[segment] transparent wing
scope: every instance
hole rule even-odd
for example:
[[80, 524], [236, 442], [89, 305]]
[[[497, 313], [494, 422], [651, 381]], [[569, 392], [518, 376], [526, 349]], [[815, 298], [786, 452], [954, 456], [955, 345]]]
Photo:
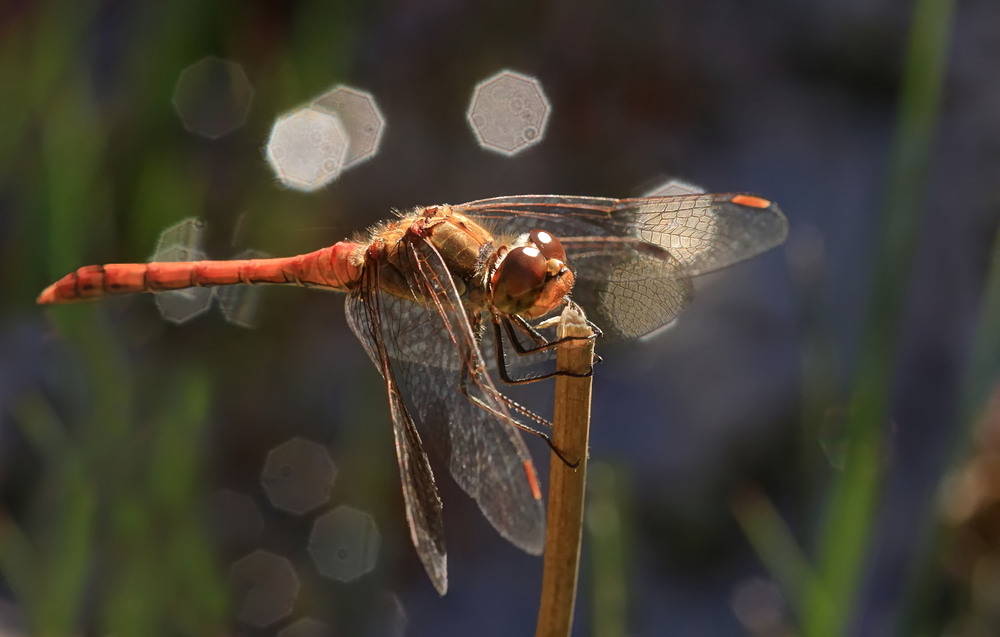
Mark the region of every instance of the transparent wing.
[[359, 291], [348, 296], [346, 303], [346, 314], [351, 328], [384, 378], [388, 394], [396, 450], [408, 523], [413, 544], [436, 590], [443, 596], [447, 590], [447, 564], [441, 502], [430, 465], [414, 423], [401, 394], [394, 369], [391, 364], [383, 337], [384, 313], [375, 277], [366, 274]]
[[691, 298], [691, 277], [719, 269], [751, 257], [782, 243], [787, 233], [787, 221], [774, 202], [746, 194], [695, 194], [622, 199], [545, 195], [532, 195], [494, 198], [456, 206], [455, 210], [483, 222], [494, 234], [516, 235], [538, 228], [552, 233], [562, 242], [577, 279], [571, 297], [583, 306], [588, 316], [612, 338], [638, 337], [670, 321]]
[[618, 250], [570, 260], [570, 264], [575, 270], [576, 281], [571, 296], [584, 310], [588, 318], [602, 329], [607, 341], [634, 338], [644, 335], [673, 320], [693, 296], [693, 284], [685, 270], [669, 251], [657, 250]]
[[581, 239], [580, 249], [590, 253], [635, 249], [636, 240], [668, 250], [685, 268], [689, 276], [703, 274], [752, 257], [780, 244], [787, 234], [787, 221], [776, 204], [756, 196], [738, 193], [700, 194], [623, 199], [546, 195], [530, 195], [494, 198], [455, 206], [454, 210], [484, 221], [490, 230], [499, 234], [518, 234], [539, 228], [549, 231], [562, 240]]
[[[399, 244], [406, 262], [403, 271], [413, 297], [425, 300], [421, 304], [380, 290], [376, 293], [377, 317], [374, 321], [389, 363], [384, 373], [394, 378], [402, 404], [428, 442], [447, 463], [454, 479], [478, 504], [483, 513], [502, 536], [529, 553], [539, 554], [543, 547], [545, 530], [544, 509], [533, 464], [510, 412], [509, 402], [496, 390], [487, 373], [475, 333], [450, 275], [437, 249], [416, 235], [409, 235]], [[350, 323], [356, 333], [363, 327]]]

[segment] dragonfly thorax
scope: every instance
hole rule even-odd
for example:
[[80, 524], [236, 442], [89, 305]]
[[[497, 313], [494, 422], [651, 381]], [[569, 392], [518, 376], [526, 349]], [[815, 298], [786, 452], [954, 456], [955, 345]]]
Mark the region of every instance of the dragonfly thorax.
[[451, 206], [441, 205], [424, 209], [421, 224], [423, 233], [442, 256], [451, 274], [460, 279], [467, 280], [475, 275], [481, 264], [481, 252], [484, 246], [491, 243], [493, 238], [489, 232], [479, 224], [460, 214], [452, 212]]
[[422, 296], [414, 297], [414, 289], [408, 281], [406, 273], [414, 271], [415, 266], [411, 249], [412, 241], [422, 241], [431, 245], [441, 257], [460, 296], [468, 297], [474, 288], [483, 286], [473, 284], [482, 270], [482, 253], [491, 249], [493, 238], [483, 227], [461, 214], [453, 213], [449, 205], [422, 207], [388, 226], [378, 230], [377, 235], [369, 245], [366, 266], [378, 269], [379, 287], [396, 296], [423, 302]]

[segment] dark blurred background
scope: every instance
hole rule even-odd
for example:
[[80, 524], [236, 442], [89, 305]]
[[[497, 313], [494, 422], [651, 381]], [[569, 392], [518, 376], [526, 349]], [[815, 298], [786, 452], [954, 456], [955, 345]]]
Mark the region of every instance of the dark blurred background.
[[[996, 625], [997, 560], [986, 556], [1000, 526], [974, 506], [942, 514], [941, 499], [965, 502], [957, 485], [977, 423], [1000, 419], [983, 407], [997, 372], [990, 325], [980, 319], [1000, 201], [1000, 5], [993, 0], [898, 2], [784, 1], [434, 2], [237, 2], [227, 3], [11, 2], [0, 10], [0, 634], [522, 635], [533, 629], [543, 563], [504, 542], [441, 470], [451, 590], [438, 598], [417, 560], [406, 528], [385, 393], [379, 377], [346, 325], [340, 296], [302, 289], [265, 289], [255, 330], [236, 327], [214, 310], [180, 326], [162, 320], [150, 295], [66, 307], [38, 308], [33, 299], [50, 282], [87, 263], [146, 261], [164, 229], [192, 215], [206, 221], [208, 255], [224, 259], [248, 247], [281, 256], [319, 249], [409, 207], [528, 192], [633, 197], [677, 176], [713, 191], [753, 191], [778, 202], [791, 221], [785, 246], [698, 282], [697, 299], [672, 329], [641, 343], [601, 348], [593, 404], [591, 497], [575, 635], [990, 634]], [[262, 152], [275, 118], [341, 83], [372, 93], [387, 123], [378, 154], [308, 195], [278, 185]], [[464, 117], [475, 84], [506, 67], [539, 79], [552, 107], [542, 143], [509, 158], [480, 149]], [[181, 72], [208, 55], [240, 65], [254, 91], [244, 125], [215, 140], [187, 131], [173, 104]], [[318, 568], [314, 521], [332, 511], [348, 512], [344, 534], [329, 539], [343, 565], [362, 564], [343, 582]], [[287, 493], [320, 492], [301, 514], [264, 487], [285, 480]], [[516, 396], [545, 413], [551, 387], [534, 387]], [[955, 533], [977, 514], [985, 515], [983, 532]], [[546, 447], [529, 440], [542, 474], [548, 473]]]

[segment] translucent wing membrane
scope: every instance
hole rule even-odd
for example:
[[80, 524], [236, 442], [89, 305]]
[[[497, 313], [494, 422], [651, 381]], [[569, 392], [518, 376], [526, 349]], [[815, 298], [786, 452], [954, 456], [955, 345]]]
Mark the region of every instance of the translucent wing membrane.
[[[606, 338], [614, 340], [633, 338], [646, 334], [672, 320], [693, 297], [692, 281], [681, 264], [666, 250], [622, 250], [585, 253], [569, 262], [576, 272], [576, 282], [571, 297], [585, 309], [587, 317], [602, 329]], [[571, 241], [562, 243], [568, 252], [579, 245]]]
[[633, 238], [670, 250], [691, 276], [702, 274], [733, 264], [765, 251], [781, 243], [787, 233], [787, 221], [776, 204], [753, 195], [737, 194], [691, 194], [687, 195], [627, 199], [542, 195], [502, 197], [472, 202], [454, 207], [456, 211], [484, 221], [495, 234], [521, 234], [537, 227], [551, 232], [564, 242], [572, 238], [588, 238], [595, 243], [589, 250], [610, 250], [631, 249], [635, 246], [626, 242], [611, 242], [605, 246], [599, 246], [599, 238]]
[[[405, 276], [413, 297], [426, 300], [422, 304], [388, 294], [367, 278], [361, 292], [347, 303], [351, 326], [390, 386], [390, 402], [399, 403], [393, 410], [394, 428], [406, 432], [409, 422], [415, 423], [430, 447], [440, 454], [457, 483], [479, 504], [481, 511], [501, 535], [527, 552], [540, 554], [544, 540], [544, 510], [532, 463], [526, 447], [517, 430], [506, 399], [493, 387], [469, 320], [450, 274], [436, 249], [417, 235], [407, 235], [401, 247], [406, 259]], [[407, 473], [400, 453], [400, 462], [408, 508], [414, 506], [417, 510], [408, 516], [415, 545], [429, 571], [445, 558], [433, 552], [440, 529], [423, 527], [426, 497]], [[408, 443], [410, 455], [423, 455], [417, 444]], [[421, 547], [421, 538], [434, 537], [435, 543]]]
[[387, 388], [398, 464], [399, 464], [406, 514], [413, 544], [435, 588], [442, 595], [447, 591], [447, 565], [442, 516], [442, 505], [427, 457], [422, 447], [421, 440], [402, 395], [381, 333], [387, 323], [384, 319], [384, 309], [379, 305], [380, 295], [376, 293], [377, 281], [370, 275], [365, 277], [360, 292], [349, 295], [346, 304], [346, 314], [351, 328], [382, 375]]
[[626, 199], [539, 195], [504, 197], [477, 201], [455, 207], [457, 211], [483, 221], [494, 234], [518, 235], [537, 228], [550, 232], [561, 240], [577, 279], [571, 296], [584, 307], [587, 314], [610, 338], [630, 338], [640, 336], [672, 320], [691, 297], [690, 277], [710, 272], [747, 259], [782, 243], [787, 233], [787, 221], [774, 203], [750, 194], [696, 194]]

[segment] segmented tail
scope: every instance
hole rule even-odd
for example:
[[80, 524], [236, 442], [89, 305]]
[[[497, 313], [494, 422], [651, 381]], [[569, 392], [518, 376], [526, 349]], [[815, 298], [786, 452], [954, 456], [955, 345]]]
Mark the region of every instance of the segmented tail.
[[318, 286], [343, 291], [349, 291], [360, 279], [363, 245], [350, 242], [340, 242], [329, 247], [307, 254], [281, 258], [215, 261], [157, 262], [142, 264], [114, 264], [85, 266], [68, 275], [46, 288], [37, 299], [38, 304], [63, 303], [129, 293], [175, 290], [184, 288], [258, 283]]

